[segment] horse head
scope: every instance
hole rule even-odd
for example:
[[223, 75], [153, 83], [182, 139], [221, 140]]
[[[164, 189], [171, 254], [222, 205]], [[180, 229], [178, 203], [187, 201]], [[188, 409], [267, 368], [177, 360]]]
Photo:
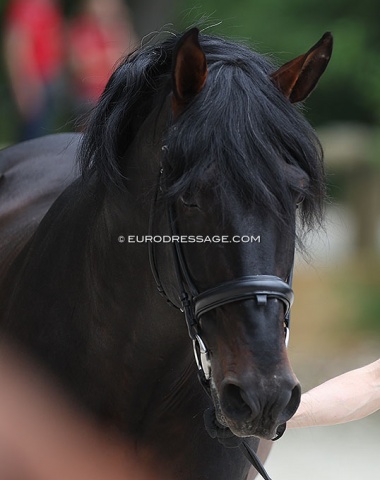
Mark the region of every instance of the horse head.
[[[291, 276], [297, 239], [296, 224], [310, 228], [321, 216], [324, 193], [324, 174], [321, 148], [313, 130], [294, 104], [305, 99], [314, 88], [329, 62], [333, 39], [328, 33], [306, 53], [276, 69], [268, 59], [243, 46], [218, 38], [199, 34], [198, 29], [191, 29], [181, 37], [174, 36], [157, 46], [150, 46], [131, 55], [113, 74], [90, 123], [84, 142], [82, 158], [85, 173], [96, 171], [98, 178], [126, 184], [131, 193], [129, 202], [122, 201], [124, 212], [120, 218], [139, 231], [178, 240], [150, 244], [151, 285], [143, 286], [154, 288], [153, 277], [159, 290], [171, 304], [185, 312], [190, 336], [194, 340], [198, 365], [204, 367], [207, 386], [213, 400], [218, 420], [238, 436], [274, 437], [278, 426], [294, 415], [300, 400], [300, 387], [289, 363], [285, 342], [289, 309], [292, 303]], [[160, 309], [160, 332], [180, 336], [178, 322], [168, 321], [181, 315], [168, 305], [165, 313]], [[129, 246], [129, 254], [146, 268], [146, 246]], [[141, 282], [146, 278], [131, 270], [125, 277], [132, 275]], [[157, 298], [145, 308], [159, 309]], [[295, 221], [299, 204], [299, 222]]]
[[272, 73], [265, 64], [252, 68], [252, 60], [242, 51], [229, 53], [229, 59], [224, 61], [211, 45], [209, 59], [199, 42], [197, 29], [192, 29], [179, 40], [173, 55], [171, 100], [173, 121], [165, 139], [160, 189], [169, 213], [163, 216], [166, 226], [160, 226], [168, 235], [176, 234], [176, 248], [167, 262], [172, 270], [161, 276], [170, 279], [162, 286], [175, 305], [186, 296], [181, 308], [186, 311], [190, 302], [190, 335], [206, 357], [206, 374], [218, 421], [238, 436], [257, 436], [270, 439], [275, 436], [278, 426], [285, 423], [296, 411], [300, 400], [300, 387], [289, 363], [286, 347], [287, 318], [292, 299], [291, 283], [296, 237], [296, 210], [302, 200], [301, 215], [305, 221], [318, 211], [323, 193], [323, 175], [320, 152], [317, 141], [292, 103], [306, 99], [327, 66], [331, 53], [331, 37], [328, 33], [308, 52]]

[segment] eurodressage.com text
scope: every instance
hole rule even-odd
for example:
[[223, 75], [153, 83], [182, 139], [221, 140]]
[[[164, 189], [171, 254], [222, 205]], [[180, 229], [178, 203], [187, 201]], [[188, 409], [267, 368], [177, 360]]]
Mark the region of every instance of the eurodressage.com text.
[[125, 236], [121, 235], [117, 238], [119, 243], [172, 243], [176, 242], [181, 243], [261, 243], [261, 236], [245, 235], [240, 236], [236, 235], [234, 236], [224, 235], [205, 236], [197, 235], [133, 235]]

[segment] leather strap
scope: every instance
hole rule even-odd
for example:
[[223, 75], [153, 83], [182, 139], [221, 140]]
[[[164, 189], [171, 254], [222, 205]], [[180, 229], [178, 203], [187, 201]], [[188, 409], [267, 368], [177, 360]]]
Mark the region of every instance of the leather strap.
[[241, 451], [251, 464], [264, 479], [265, 480], [271, 480], [271, 479], [265, 469], [255, 452], [251, 449], [245, 441], [242, 441], [239, 446], [240, 451]]
[[194, 298], [195, 316], [197, 320], [202, 315], [213, 309], [225, 304], [255, 297], [259, 305], [265, 305], [267, 301], [267, 297], [272, 298], [277, 298], [283, 302], [286, 308], [285, 315], [287, 315], [294, 300], [294, 296], [292, 288], [278, 277], [269, 275], [259, 275], [255, 276], [247, 276], [223, 283], [200, 294]]

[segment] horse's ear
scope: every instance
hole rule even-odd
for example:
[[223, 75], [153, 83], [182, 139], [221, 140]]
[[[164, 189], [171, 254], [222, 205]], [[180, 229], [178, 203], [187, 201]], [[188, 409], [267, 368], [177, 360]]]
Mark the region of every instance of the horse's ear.
[[173, 88], [173, 111], [175, 116], [178, 116], [192, 99], [201, 91], [205, 84], [208, 72], [206, 58], [204, 52], [201, 47], [199, 41], [199, 30], [196, 28], [192, 28], [183, 35], [179, 40], [176, 46], [173, 56], [173, 68], [172, 72]]
[[300, 102], [307, 98], [312, 91], [316, 86], [321, 76], [325, 70], [328, 64], [332, 54], [333, 38], [330, 32], [326, 32], [323, 36], [307, 53], [300, 56], [283, 65], [279, 70], [271, 74], [271, 77], [274, 82], [287, 98], [293, 103]]

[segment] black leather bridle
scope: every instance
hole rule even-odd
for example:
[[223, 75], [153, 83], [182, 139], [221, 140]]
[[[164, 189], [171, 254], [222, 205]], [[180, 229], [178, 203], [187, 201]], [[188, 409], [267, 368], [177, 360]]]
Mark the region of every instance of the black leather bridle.
[[[170, 305], [181, 310], [184, 314], [190, 338], [193, 342], [194, 353], [197, 366], [199, 379], [207, 394], [211, 397], [210, 389], [211, 369], [210, 355], [206, 345], [202, 339], [199, 321], [202, 315], [214, 309], [230, 303], [254, 298], [259, 306], [265, 306], [271, 297], [280, 300], [285, 306], [284, 326], [285, 332], [285, 342], [288, 342], [290, 322], [290, 311], [294, 298], [294, 294], [291, 286], [292, 282], [293, 266], [286, 283], [277, 276], [267, 275], [253, 275], [245, 276], [219, 284], [202, 292], [198, 291], [190, 277], [180, 242], [176, 240], [171, 242], [175, 274], [179, 292], [177, 304], [171, 300], [163, 288], [156, 262], [154, 242], [149, 242], [149, 260], [151, 269], [158, 291]], [[244, 440], [239, 438], [237, 444], [248, 459], [265, 480], [271, 480], [255, 453]], [[161, 165], [157, 186], [158, 185], [150, 216], [149, 227], [149, 233], [152, 238], [154, 219], [154, 213], [159, 193], [162, 189], [163, 169]], [[171, 238], [178, 237], [173, 206], [169, 205], [167, 209]], [[280, 437], [285, 429], [284, 427], [277, 435], [276, 439]]]

